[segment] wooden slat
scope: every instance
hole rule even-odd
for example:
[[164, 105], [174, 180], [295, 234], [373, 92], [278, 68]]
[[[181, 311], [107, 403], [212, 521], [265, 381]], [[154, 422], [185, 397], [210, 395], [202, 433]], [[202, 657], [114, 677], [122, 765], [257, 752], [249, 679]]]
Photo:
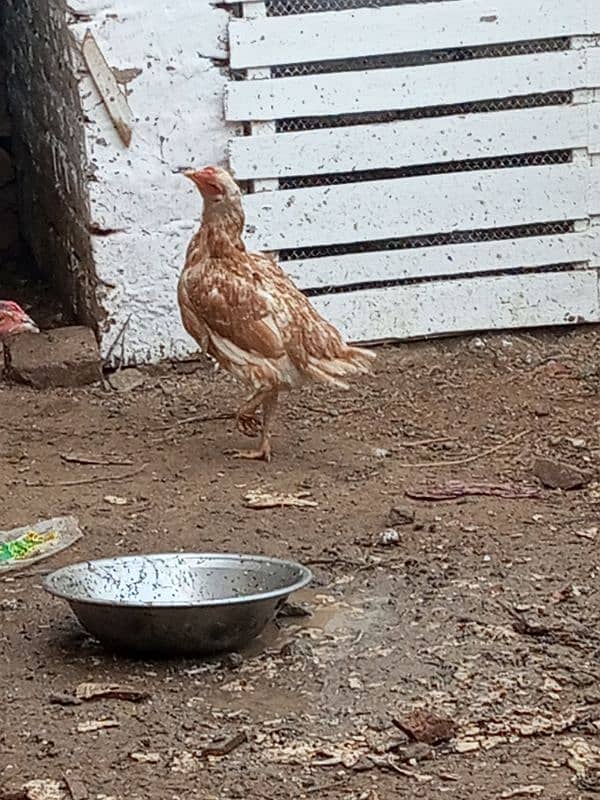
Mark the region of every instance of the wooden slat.
[[583, 148], [589, 146], [591, 131], [600, 130], [600, 103], [571, 106], [553, 106], [457, 116], [450, 116], [288, 133], [257, 137], [253, 136], [235, 137], [229, 144], [230, 167], [239, 180], [336, 173], [393, 168], [562, 149]]
[[300, 288], [340, 287], [351, 284], [391, 280], [430, 278], [524, 268], [541, 268], [553, 265], [573, 263], [600, 263], [600, 229], [592, 229], [588, 232], [521, 238], [517, 239], [415, 248], [404, 250], [369, 252], [283, 262], [282, 266]]
[[384, 69], [261, 80], [230, 82], [226, 94], [226, 118], [231, 121], [252, 120], [265, 120], [373, 112], [385, 109], [407, 109], [470, 102], [536, 93], [600, 86], [600, 47], [562, 52], [554, 52], [393, 69]]
[[435, 334], [567, 324], [579, 321], [600, 322], [598, 303], [598, 276], [596, 270], [573, 271], [472, 278], [416, 284], [392, 288], [368, 290], [319, 296], [311, 299], [318, 310], [338, 327], [347, 339], [354, 342], [412, 338]]
[[568, 36], [578, 36], [600, 32], [600, 4], [594, 3], [587, 10], [588, 0], [494, 0], [456, 0], [451, 2], [400, 5], [377, 9], [371, 8], [266, 18], [261, 20], [232, 19], [229, 28], [232, 68], [240, 68], [311, 62], [448, 48], [494, 44]]
[[544, 167], [530, 167], [474, 172], [453, 173], [248, 195], [244, 199], [247, 221], [248, 242], [252, 247], [267, 250], [278, 250], [303, 246], [337, 244], [456, 231], [474, 230], [539, 222], [586, 218], [600, 203], [599, 168], [590, 170], [583, 165], [566, 164]]

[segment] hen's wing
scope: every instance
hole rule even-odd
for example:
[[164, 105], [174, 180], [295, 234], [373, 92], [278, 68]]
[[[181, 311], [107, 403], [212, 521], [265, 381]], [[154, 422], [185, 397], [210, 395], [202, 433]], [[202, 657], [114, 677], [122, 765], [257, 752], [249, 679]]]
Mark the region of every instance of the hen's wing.
[[184, 303], [195, 317], [199, 317], [212, 334], [216, 334], [221, 340], [226, 340], [236, 349], [264, 359], [278, 359], [285, 355], [284, 343], [274, 317], [271, 296], [260, 286], [260, 277], [249, 270], [227, 269], [226, 265], [218, 264], [199, 271], [191, 269], [183, 274], [183, 290], [186, 296]]
[[[208, 352], [234, 371], [236, 366], [244, 370], [252, 383], [275, 379], [279, 382], [294, 383], [300, 375], [314, 380], [332, 383], [345, 387], [344, 376], [368, 371], [373, 356], [370, 352], [346, 345], [336, 328], [323, 319], [274, 260], [260, 254], [245, 254], [243, 260], [229, 265], [222, 260], [199, 271], [192, 269], [183, 274], [189, 304], [195, 316], [201, 319], [208, 330], [209, 340]], [[249, 373], [257, 369], [256, 378]]]

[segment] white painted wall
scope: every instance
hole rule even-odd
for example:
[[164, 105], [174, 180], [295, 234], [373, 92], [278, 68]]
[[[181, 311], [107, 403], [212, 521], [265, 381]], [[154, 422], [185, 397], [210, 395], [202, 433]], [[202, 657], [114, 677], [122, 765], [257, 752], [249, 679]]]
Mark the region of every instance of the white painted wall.
[[[100, 282], [99, 300], [107, 315], [101, 326], [102, 350], [131, 364], [183, 357], [198, 349], [180, 325], [175, 289], [187, 245], [202, 210], [198, 192], [175, 171], [183, 166], [230, 162], [236, 177], [253, 180], [256, 193], [245, 196], [249, 246], [277, 252], [283, 248], [307, 248], [574, 220], [571, 233], [450, 244], [395, 251], [344, 252], [324, 257], [301, 256], [284, 264], [304, 288], [348, 287], [347, 291], [315, 297], [314, 303], [353, 341], [492, 328], [600, 320], [597, 217], [600, 213], [598, 146], [600, 51], [596, 37], [600, 16], [592, 0], [464, 0], [267, 18], [262, 0], [242, 0], [244, 18], [231, 21], [231, 54], [226, 43], [230, 14], [204, 0], [69, 0], [76, 53], [89, 29], [110, 67], [139, 72], [126, 86], [133, 120], [131, 146], [124, 146], [81, 59], [78, 87], [85, 115], [85, 143], [90, 174], [87, 179], [94, 265]], [[577, 37], [571, 49], [496, 56], [446, 63], [276, 78], [270, 66], [411, 50], [416, 40], [423, 49], [489, 44], [556, 35]], [[274, 119], [405, 109], [569, 90], [576, 92], [574, 104], [464, 114], [291, 133], [276, 133]], [[280, 190], [278, 177], [402, 167], [475, 158], [493, 158], [548, 149], [575, 150], [573, 162], [371, 180]], [[355, 283], [403, 277], [440, 278], [441, 283], [356, 290]], [[247, 80], [227, 82], [224, 66], [230, 57], [235, 68], [247, 68]], [[491, 272], [528, 267], [528, 273], [496, 276]], [[248, 126], [252, 135], [236, 139], [240, 124]], [[452, 276], [473, 273], [479, 277], [449, 281]], [[123, 344], [112, 346], [125, 325]]]
[[[212, 7], [207, 0], [164, 0], [160, 4], [141, 0], [70, 0], [69, 6], [76, 12], [70, 27], [79, 46], [87, 29], [91, 30], [109, 66], [121, 70], [138, 69], [142, 71], [127, 85], [128, 100], [134, 119], [132, 141], [128, 148], [122, 143], [92, 81], [81, 64], [79, 85], [86, 121], [86, 147], [93, 178], [88, 184], [91, 221], [101, 229], [117, 229], [121, 232], [93, 237], [93, 253], [100, 284], [98, 297], [108, 316], [102, 324], [102, 349], [105, 355], [129, 317], [124, 336], [124, 356], [129, 363], [182, 357], [198, 349], [181, 327], [176, 298], [176, 286], [186, 247], [201, 212], [201, 197], [189, 182], [172, 171], [179, 167], [224, 162], [226, 141], [234, 129], [224, 123], [223, 112], [224, 73], [217, 60], [227, 59], [226, 41], [228, 12]], [[121, 345], [114, 354], [121, 355]]]

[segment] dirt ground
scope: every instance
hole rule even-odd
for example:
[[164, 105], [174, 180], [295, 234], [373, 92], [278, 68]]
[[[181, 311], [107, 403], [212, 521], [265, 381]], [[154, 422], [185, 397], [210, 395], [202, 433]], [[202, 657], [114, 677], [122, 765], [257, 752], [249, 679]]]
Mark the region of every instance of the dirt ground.
[[[595, 329], [528, 334], [504, 334], [380, 348], [376, 374], [345, 393], [312, 388], [287, 399], [278, 421], [272, 465], [233, 461], [225, 451], [246, 444], [228, 421], [198, 419], [233, 408], [241, 392], [224, 375], [188, 365], [121, 376], [121, 387], [40, 393], [0, 382], [0, 476], [3, 530], [60, 514], [77, 514], [86, 535], [77, 545], [23, 574], [0, 580], [0, 690], [6, 723], [0, 732], [0, 799], [32, 779], [66, 781], [59, 797], [130, 800], [324, 798], [328, 800], [391, 800], [395, 798], [587, 798], [600, 791], [600, 597], [598, 593], [600, 485], [598, 481], [600, 357]], [[307, 602], [313, 616], [280, 619], [239, 659], [136, 661], [109, 655], [79, 628], [67, 606], [43, 593], [40, 572], [83, 558], [172, 550], [248, 552], [295, 558], [313, 567], [315, 580], [296, 600]], [[509, 484], [508, 493], [534, 487], [533, 497], [467, 496], [451, 501], [410, 499], [405, 493], [448, 480]], [[143, 704], [107, 698], [68, 706], [50, 701], [87, 681], [125, 683], [151, 692]], [[569, 491], [541, 488], [531, 468], [539, 455], [556, 458], [592, 473], [586, 487]], [[256, 488], [309, 493], [317, 507], [256, 510], [244, 506], [244, 494]], [[423, 708], [452, 722], [438, 723], [439, 744], [414, 743], [414, 708]], [[67, 455], [128, 463], [91, 465], [64, 460]], [[86, 732], [84, 722], [111, 719], [115, 726]], [[381, 545], [381, 534], [392, 524], [391, 544]], [[232, 749], [227, 755], [208, 755], [206, 748]]]

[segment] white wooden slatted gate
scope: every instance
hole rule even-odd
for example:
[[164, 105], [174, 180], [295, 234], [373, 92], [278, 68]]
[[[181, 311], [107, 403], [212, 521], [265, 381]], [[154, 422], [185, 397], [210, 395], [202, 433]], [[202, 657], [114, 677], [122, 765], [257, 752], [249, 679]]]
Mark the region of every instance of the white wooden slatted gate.
[[252, 247], [277, 253], [285, 268], [312, 297], [318, 308], [356, 342], [464, 331], [599, 321], [600, 193], [600, 0], [449, 0], [365, 6], [366, 0], [250, 0], [241, 4], [243, 16], [230, 22], [231, 81], [226, 94], [226, 118], [246, 125], [247, 135], [231, 139], [229, 156], [231, 168], [253, 190], [245, 198], [248, 243]]

